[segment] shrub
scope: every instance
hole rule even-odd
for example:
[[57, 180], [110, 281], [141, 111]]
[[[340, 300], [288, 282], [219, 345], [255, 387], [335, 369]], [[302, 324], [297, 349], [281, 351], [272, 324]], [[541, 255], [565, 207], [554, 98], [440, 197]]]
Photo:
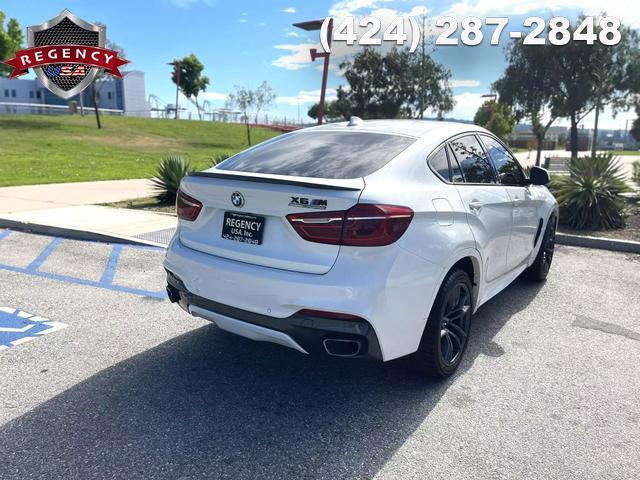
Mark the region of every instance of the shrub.
[[178, 190], [182, 180], [186, 175], [192, 171], [191, 165], [189, 161], [180, 156], [171, 155], [162, 159], [156, 171], [156, 175], [150, 180], [153, 182], [155, 191], [157, 192], [155, 196], [160, 202], [169, 204], [175, 203]]
[[632, 179], [640, 189], [640, 160], [637, 160], [633, 162], [632, 167]]
[[210, 162], [210, 167], [214, 167], [218, 164], [230, 157], [232, 154], [228, 152], [221, 152], [211, 157]]
[[614, 161], [611, 153], [597, 155], [593, 157], [584, 157], [576, 159], [569, 167], [570, 172], [569, 176], [556, 176], [552, 178], [550, 187], [556, 198], [561, 208], [560, 220], [572, 228], [580, 230], [584, 229], [599, 230], [625, 227], [624, 211], [625, 201], [619, 194], [629, 191], [618, 163]]

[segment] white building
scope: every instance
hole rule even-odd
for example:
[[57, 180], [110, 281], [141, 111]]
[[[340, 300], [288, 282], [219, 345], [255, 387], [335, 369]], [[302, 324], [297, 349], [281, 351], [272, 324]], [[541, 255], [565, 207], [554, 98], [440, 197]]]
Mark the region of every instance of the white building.
[[[33, 114], [48, 113], [59, 109], [45, 108], [47, 106], [68, 106], [70, 102], [76, 102], [78, 106], [82, 103], [86, 109], [94, 106], [91, 86], [80, 94], [67, 100], [60, 98], [45, 88], [38, 78], [32, 79], [11, 79], [0, 77], [0, 113], [29, 113]], [[125, 71], [121, 80], [107, 75], [98, 82], [99, 99], [98, 108], [120, 111], [127, 116], [133, 116], [150, 117], [150, 106], [146, 99], [144, 71]], [[66, 109], [60, 109], [62, 113], [66, 113]]]

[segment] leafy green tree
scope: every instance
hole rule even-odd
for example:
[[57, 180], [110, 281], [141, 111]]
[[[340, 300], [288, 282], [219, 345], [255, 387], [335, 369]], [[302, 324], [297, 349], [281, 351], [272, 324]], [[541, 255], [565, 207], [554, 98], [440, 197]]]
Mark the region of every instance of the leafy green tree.
[[487, 100], [478, 109], [474, 117], [474, 123], [485, 128], [493, 133], [500, 138], [503, 139], [512, 132], [516, 119], [509, 106], [503, 103], [492, 100]]
[[259, 115], [263, 110], [273, 104], [276, 97], [275, 93], [271, 86], [265, 81], [263, 81], [258, 88], [254, 91], [255, 107], [254, 123], [257, 124]]
[[[9, 19], [5, 30], [5, 16], [4, 12], [0, 11], [0, 62], [6, 60], [14, 57], [16, 51], [22, 48], [24, 40], [22, 31], [16, 19], [13, 18]], [[9, 75], [13, 68], [7, 65], [0, 63], [0, 75], [5, 77]]]
[[[334, 100], [335, 101], [328, 102], [325, 106], [325, 118], [329, 121], [336, 121], [343, 118], [343, 116], [339, 109], [338, 102]], [[309, 109], [307, 113], [308, 116], [314, 119], [317, 119], [319, 104], [315, 102]]]
[[433, 109], [440, 115], [453, 108], [453, 99], [448, 83], [451, 74], [429, 57], [424, 58], [411, 54], [406, 50], [393, 49], [384, 55], [376, 50], [368, 48], [354, 56], [352, 60], [343, 62], [340, 66], [349, 85], [349, 89], [339, 87], [337, 93], [337, 110], [346, 118], [354, 115], [364, 118], [386, 118], [413, 117], [423, 115], [426, 110]]
[[571, 158], [573, 162], [577, 158], [578, 144], [578, 126], [582, 119], [594, 109], [594, 79], [591, 62], [593, 58], [593, 49], [583, 41], [571, 41], [565, 45], [554, 46], [554, 61], [549, 71], [556, 88], [552, 101], [552, 110], [560, 117], [570, 118], [570, 129], [569, 140], [571, 148]]
[[425, 111], [429, 109], [434, 109], [440, 119], [445, 112], [451, 111], [454, 106], [453, 94], [449, 84], [451, 72], [435, 61], [431, 56], [432, 51], [428, 43], [429, 35], [426, 28], [428, 19], [426, 13], [421, 16], [421, 40], [418, 51], [410, 57], [412, 67], [411, 72], [415, 80], [411, 101], [416, 105], [417, 117], [423, 120]]
[[636, 49], [633, 54], [634, 57], [630, 63], [629, 72], [627, 79], [629, 86], [629, 90], [635, 94], [632, 98], [632, 102], [635, 96], [635, 111], [637, 116], [632, 125], [630, 132], [631, 136], [637, 141], [640, 142], [640, 51]]
[[[594, 91], [594, 101], [595, 117], [593, 142], [591, 156], [596, 157], [599, 114], [602, 109], [608, 105], [612, 107], [614, 114], [620, 111], [627, 110], [633, 105], [633, 93], [640, 93], [640, 56], [638, 48], [638, 33], [626, 26], [620, 26], [621, 40], [617, 45], [608, 46], [596, 41], [592, 48], [592, 68]], [[597, 27], [595, 33], [599, 32], [601, 28]]]
[[[547, 70], [556, 88], [552, 101], [552, 109], [558, 116], [570, 118], [570, 140], [572, 162], [577, 158], [578, 140], [578, 126], [584, 117], [595, 110], [596, 114], [596, 130], [599, 111], [605, 106], [611, 104], [615, 112], [630, 107], [629, 89], [638, 81], [632, 77], [635, 70], [633, 58], [637, 58], [638, 36], [628, 28], [623, 26], [620, 29], [622, 36], [621, 42], [615, 46], [605, 46], [597, 40], [592, 46], [584, 41], [574, 39], [575, 25], [569, 29], [572, 38], [567, 44], [553, 47], [553, 60]], [[594, 32], [599, 35], [601, 28], [597, 25]], [[583, 18], [581, 16], [576, 24], [580, 24]], [[596, 17], [595, 24], [600, 23]]]
[[531, 121], [532, 131], [537, 143], [536, 166], [540, 166], [542, 146], [547, 132], [558, 116], [552, 107], [552, 100], [555, 90], [555, 86], [549, 73], [550, 66], [554, 60], [553, 51], [553, 46], [524, 45], [521, 40], [515, 40], [507, 47], [507, 66], [501, 78], [494, 83], [493, 88], [498, 92], [501, 103], [511, 106], [516, 122], [525, 119]]
[[204, 70], [204, 66], [200, 61], [195, 54], [192, 53], [182, 59], [173, 61], [174, 67], [172, 78], [173, 83], [178, 85], [178, 87], [187, 99], [194, 102], [198, 113], [199, 119], [202, 119], [202, 108], [198, 100], [199, 93], [206, 91], [210, 81], [206, 75], [202, 75], [202, 71]]
[[251, 118], [256, 123], [260, 112], [272, 104], [276, 97], [275, 93], [266, 81], [263, 81], [261, 85], [255, 90], [246, 87], [234, 86], [234, 92], [229, 94], [227, 102], [227, 108], [238, 108], [242, 113], [242, 121], [246, 124], [247, 140], [249, 147], [252, 143], [251, 136]]
[[638, 116], [634, 121], [631, 128], [630, 133], [633, 138], [637, 141], [640, 142], [640, 105], [636, 107], [636, 113]]

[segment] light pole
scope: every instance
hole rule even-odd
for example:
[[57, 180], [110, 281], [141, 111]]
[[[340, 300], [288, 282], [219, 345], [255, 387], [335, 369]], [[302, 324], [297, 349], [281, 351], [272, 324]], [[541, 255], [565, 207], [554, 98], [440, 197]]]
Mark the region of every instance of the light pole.
[[179, 95], [179, 89], [181, 70], [180, 66], [180, 62], [174, 61], [167, 64], [174, 66], [174, 72], [176, 84], [176, 90], [175, 113], [175, 119], [178, 119], [179, 111], [178, 103]]
[[[323, 72], [321, 89], [320, 100], [318, 107], [318, 125], [322, 125], [323, 121], [325, 106], [325, 99], [329, 65], [330, 56], [330, 52], [324, 52], [318, 53], [317, 49], [310, 49], [311, 60], [314, 61], [318, 58], [324, 58]], [[292, 25], [307, 31], [311, 31], [320, 30], [322, 26], [323, 20], [313, 20], [315, 21], [300, 22]], [[330, 18], [327, 31], [327, 42], [330, 49], [331, 45], [333, 24], [333, 19]]]

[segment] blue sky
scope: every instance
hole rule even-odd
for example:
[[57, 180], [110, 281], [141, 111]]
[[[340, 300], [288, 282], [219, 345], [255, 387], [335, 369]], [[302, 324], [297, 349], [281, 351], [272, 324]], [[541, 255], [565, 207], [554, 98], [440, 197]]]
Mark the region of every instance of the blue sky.
[[[258, 86], [262, 80], [267, 80], [278, 94], [278, 100], [269, 112], [271, 116], [297, 118], [299, 105], [301, 117], [306, 120], [306, 110], [318, 98], [321, 72], [319, 62], [310, 63], [308, 48], [318, 42], [318, 32], [308, 33], [292, 28], [291, 23], [334, 15], [374, 15], [385, 18], [427, 10], [429, 16], [449, 14], [461, 18], [468, 15], [510, 17], [509, 28], [521, 30], [524, 18], [533, 15], [549, 18], [553, 15], [565, 15], [574, 20], [579, 13], [598, 14], [604, 6], [600, 0], [554, 0], [533, 2], [528, 0], [463, 0], [457, 1], [363, 0], [304, 1], [298, 0], [127, 0], [93, 1], [71, 0], [0, 0], [0, 7], [8, 16], [17, 18], [23, 29], [30, 25], [38, 24], [56, 15], [65, 8], [88, 21], [100, 21], [107, 25], [107, 38], [124, 47], [132, 69], [144, 70], [146, 77], [147, 94], [155, 94], [166, 102], [173, 102], [176, 90], [170, 79], [170, 67], [165, 63], [193, 52], [203, 61], [211, 83], [205, 96], [217, 107], [223, 106], [226, 94], [236, 85]], [[499, 77], [504, 68], [503, 46], [490, 46], [486, 40], [481, 46], [437, 47], [434, 57], [452, 71], [456, 108], [447, 116], [470, 119], [481, 101], [480, 95], [488, 93], [491, 83]], [[640, 2], [612, 0], [606, 3], [608, 14], [619, 16], [623, 22], [636, 27], [640, 26]], [[346, 84], [337, 67], [341, 58], [353, 54], [356, 50], [336, 47], [329, 83], [329, 96], [338, 85]], [[601, 120], [605, 128], [625, 128], [625, 120], [635, 118], [634, 113], [622, 114], [615, 119], [606, 111]], [[584, 122], [588, 126], [592, 123], [588, 117]]]

